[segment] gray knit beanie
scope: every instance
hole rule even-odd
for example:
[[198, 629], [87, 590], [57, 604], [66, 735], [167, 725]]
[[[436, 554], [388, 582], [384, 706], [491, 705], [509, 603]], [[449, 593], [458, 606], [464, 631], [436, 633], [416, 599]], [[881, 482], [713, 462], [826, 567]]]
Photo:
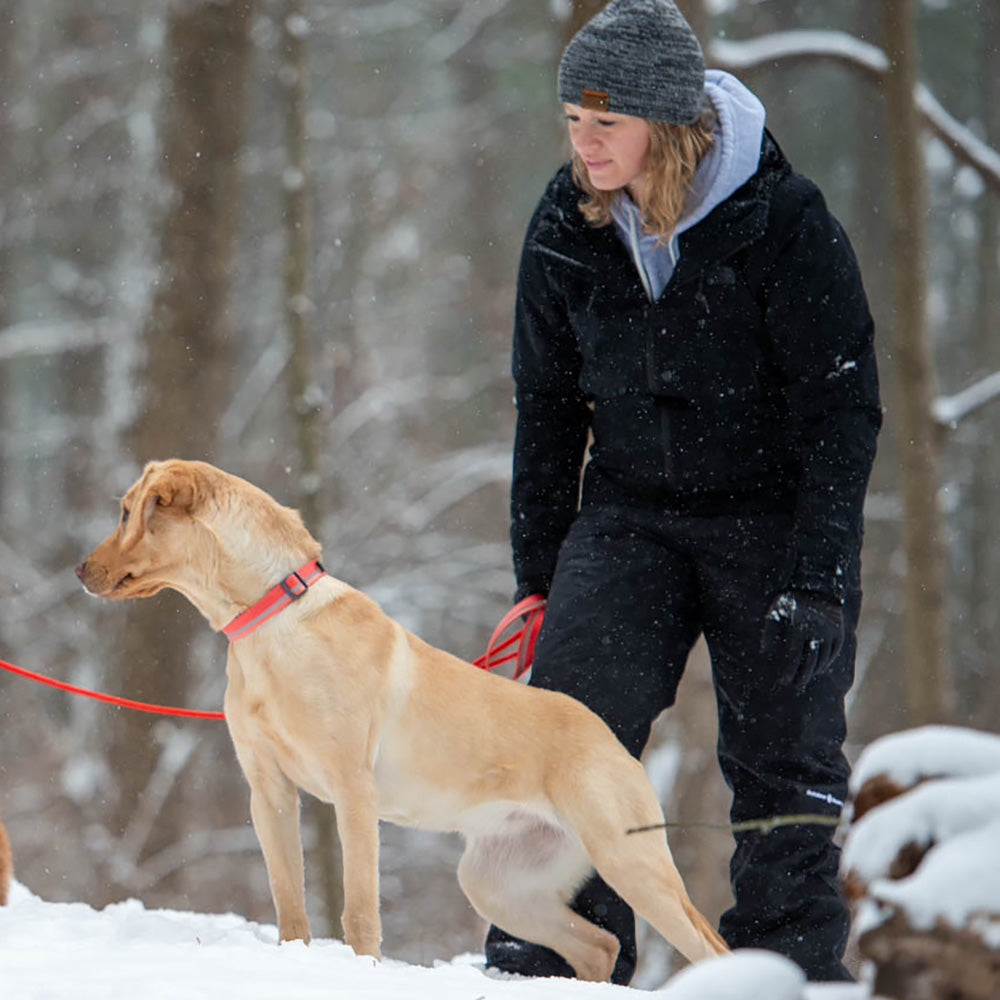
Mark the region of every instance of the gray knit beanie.
[[700, 44], [687, 22], [672, 0], [613, 0], [576, 33], [563, 54], [559, 68], [558, 93], [560, 101], [588, 108], [681, 124], [692, 124], [699, 116], [704, 85], [704, 60]]

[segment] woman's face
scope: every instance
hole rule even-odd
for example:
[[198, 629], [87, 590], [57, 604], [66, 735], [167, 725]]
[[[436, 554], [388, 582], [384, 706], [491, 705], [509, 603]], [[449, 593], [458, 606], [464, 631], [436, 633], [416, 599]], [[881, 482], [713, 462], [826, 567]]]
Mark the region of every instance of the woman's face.
[[586, 167], [589, 179], [595, 189], [605, 191], [626, 188], [634, 195], [636, 185], [643, 171], [646, 153], [650, 144], [650, 130], [645, 119], [633, 116], [585, 109], [574, 104], [563, 104], [570, 142]]

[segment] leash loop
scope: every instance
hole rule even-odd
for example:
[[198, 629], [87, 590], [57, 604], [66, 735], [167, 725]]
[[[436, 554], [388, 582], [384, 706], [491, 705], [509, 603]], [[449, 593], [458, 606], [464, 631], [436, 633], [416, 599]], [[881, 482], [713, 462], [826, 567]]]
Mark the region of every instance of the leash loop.
[[[535, 646], [544, 615], [546, 600], [541, 594], [533, 594], [516, 603], [503, 617], [493, 631], [484, 654], [472, 662], [478, 668], [490, 671], [505, 662], [516, 661], [512, 679], [518, 680], [528, 674], [533, 660]], [[523, 618], [524, 624], [505, 639], [500, 640], [507, 630]], [[515, 651], [500, 655], [516, 643]]]

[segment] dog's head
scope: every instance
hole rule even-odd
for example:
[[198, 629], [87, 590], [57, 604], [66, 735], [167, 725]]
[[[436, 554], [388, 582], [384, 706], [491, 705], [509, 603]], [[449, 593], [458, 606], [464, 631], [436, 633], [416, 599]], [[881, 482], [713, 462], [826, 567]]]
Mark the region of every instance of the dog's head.
[[196, 535], [206, 530], [197, 517], [199, 510], [213, 500], [212, 467], [201, 463], [173, 459], [147, 464], [141, 476], [128, 490], [121, 501], [119, 521], [113, 531], [75, 570], [87, 591], [97, 596], [120, 599], [151, 596], [165, 587], [180, 589], [191, 561], [205, 547], [197, 545]]

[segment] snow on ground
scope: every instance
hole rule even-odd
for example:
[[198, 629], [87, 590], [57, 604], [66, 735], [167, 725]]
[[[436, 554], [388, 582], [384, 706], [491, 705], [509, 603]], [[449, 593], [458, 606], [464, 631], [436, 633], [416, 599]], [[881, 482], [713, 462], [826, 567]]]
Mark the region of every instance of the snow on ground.
[[[496, 979], [483, 973], [481, 955], [463, 955], [430, 968], [361, 957], [337, 940], [277, 945], [276, 927], [249, 922], [238, 916], [147, 909], [135, 899], [97, 911], [81, 903], [47, 903], [15, 882], [8, 907], [0, 908], [0, 996], [5, 1000], [209, 1000], [235, 996], [243, 1000], [527, 1000], [623, 1000], [644, 995], [624, 987], [556, 979]], [[804, 985], [798, 968], [778, 956], [761, 952], [742, 952], [683, 970], [657, 996], [667, 1000], [868, 1000], [870, 993], [862, 986]]]

